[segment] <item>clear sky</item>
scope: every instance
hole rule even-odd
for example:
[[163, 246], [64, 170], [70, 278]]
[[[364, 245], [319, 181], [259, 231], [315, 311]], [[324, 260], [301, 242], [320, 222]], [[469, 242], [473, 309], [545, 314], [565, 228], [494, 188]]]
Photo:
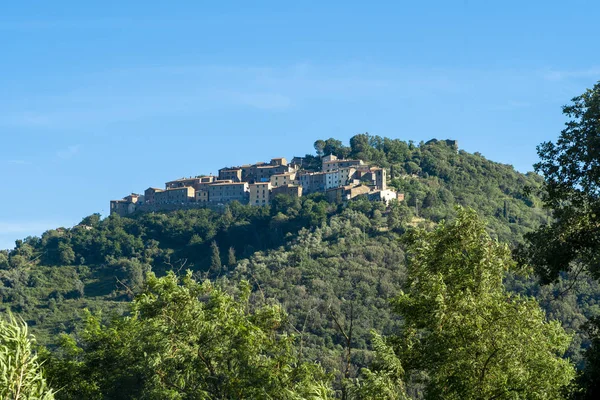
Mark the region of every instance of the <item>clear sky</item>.
[[214, 172], [220, 167], [312, 152], [315, 139], [334, 137], [343, 140], [363, 132], [407, 140], [458, 139], [460, 147], [527, 172], [536, 160], [535, 145], [558, 136], [564, 122], [560, 107], [600, 79], [599, 1], [491, 1], [457, 0], [435, 1], [156, 1], [19, 1], [0, 3], [0, 248], [12, 247], [15, 240], [51, 228], [73, 225], [94, 211], [107, 215], [110, 201], [178, 177]]

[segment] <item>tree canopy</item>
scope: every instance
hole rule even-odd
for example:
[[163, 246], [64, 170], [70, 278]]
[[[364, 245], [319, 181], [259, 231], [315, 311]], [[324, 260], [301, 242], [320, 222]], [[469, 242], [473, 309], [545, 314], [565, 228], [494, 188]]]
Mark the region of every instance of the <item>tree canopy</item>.
[[[455, 222], [441, 224], [431, 232], [420, 230], [411, 235], [408, 256], [406, 290], [393, 301], [393, 308], [405, 319], [401, 331], [379, 343], [380, 362], [375, 374], [368, 370], [366, 377], [381, 376], [380, 380], [369, 379], [384, 388], [409, 377], [415, 377], [423, 383], [425, 399], [559, 399], [575, 374], [573, 365], [562, 357], [568, 346], [570, 339], [557, 321], [547, 321], [544, 313], [534, 299], [510, 293], [505, 288], [502, 281], [506, 273], [514, 265], [508, 247], [491, 239], [484, 226], [473, 211], [460, 210]], [[402, 390], [396, 390], [396, 396], [400, 396]]]
[[209, 282], [197, 283], [189, 273], [179, 278], [172, 272], [161, 278], [150, 274], [145, 289], [132, 303], [130, 316], [115, 318], [109, 325], [103, 325], [99, 318], [90, 314], [84, 331], [76, 337], [64, 336], [60, 350], [54, 354], [47, 353], [46, 368], [53, 386], [63, 388], [56, 394], [59, 399], [265, 399], [328, 399], [332, 394], [327, 377], [317, 364], [297, 362], [293, 337], [285, 333], [287, 318], [280, 306], [267, 304], [253, 308], [249, 303], [250, 287], [247, 282], [240, 282], [237, 295], [227, 294]]
[[572, 103], [563, 107], [563, 113], [567, 116], [568, 120], [556, 143], [546, 142], [537, 147], [541, 161], [536, 164], [536, 170], [545, 177], [543, 196], [544, 205], [552, 210], [553, 222], [527, 235], [528, 246], [526, 250], [527, 261], [534, 265], [542, 279], [547, 282], [557, 279], [561, 271], [567, 271], [574, 267], [581, 266], [585, 268], [597, 278], [600, 278], [600, 82], [592, 88], [572, 99]]

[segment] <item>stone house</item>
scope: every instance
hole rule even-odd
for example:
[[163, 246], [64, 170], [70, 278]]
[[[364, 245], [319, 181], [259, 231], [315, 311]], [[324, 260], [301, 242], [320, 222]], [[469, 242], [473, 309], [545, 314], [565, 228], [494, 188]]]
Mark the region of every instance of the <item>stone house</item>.
[[158, 192], [154, 192], [154, 204], [181, 204], [188, 203], [195, 200], [195, 189], [190, 186], [185, 187], [179, 187]]
[[218, 182], [218, 181], [208, 186], [208, 201], [217, 204], [221, 203], [225, 204], [234, 201], [238, 201], [242, 203], [247, 203], [248, 199], [248, 182]]
[[280, 194], [286, 195], [294, 197], [301, 197], [303, 193], [303, 189], [302, 186], [297, 185], [293, 184], [288, 184], [286, 185], [282, 185], [275, 187], [272, 188], [271, 192], [271, 196], [273, 197]]
[[270, 203], [270, 198], [271, 182], [257, 182], [249, 184], [249, 205], [266, 205]]

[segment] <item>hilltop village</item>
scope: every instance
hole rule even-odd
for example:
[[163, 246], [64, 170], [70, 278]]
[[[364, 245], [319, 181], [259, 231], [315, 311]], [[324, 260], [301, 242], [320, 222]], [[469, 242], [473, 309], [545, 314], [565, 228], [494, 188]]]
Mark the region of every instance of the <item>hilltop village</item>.
[[330, 202], [342, 202], [361, 196], [373, 201], [382, 201], [388, 203], [393, 200], [403, 201], [404, 195], [387, 188], [387, 174], [384, 168], [369, 166], [361, 160], [339, 159], [334, 154], [321, 157], [321, 171], [305, 169], [303, 158], [295, 157], [289, 162], [283, 157], [271, 159], [268, 163], [264, 162], [220, 169], [217, 176], [212, 175], [183, 178], [167, 182], [164, 189], [152, 187], [145, 190], [143, 195], [133, 193], [120, 200], [111, 200], [110, 205], [110, 212], [123, 216], [139, 211], [154, 211], [198, 207], [218, 207], [234, 201], [257, 206], [267, 205], [276, 195], [283, 195], [299, 197], [313, 193], [324, 193]]

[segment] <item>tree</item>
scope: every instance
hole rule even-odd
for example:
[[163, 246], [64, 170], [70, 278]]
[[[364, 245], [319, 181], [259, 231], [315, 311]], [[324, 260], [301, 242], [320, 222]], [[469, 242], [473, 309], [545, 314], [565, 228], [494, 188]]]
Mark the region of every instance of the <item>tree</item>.
[[544, 313], [534, 299], [509, 293], [503, 285], [502, 280], [506, 271], [514, 266], [507, 247], [491, 239], [475, 212], [459, 209], [456, 221], [450, 224], [444, 222], [432, 232], [418, 231], [410, 235], [409, 260], [406, 291], [394, 300], [393, 307], [405, 320], [404, 328], [398, 335], [388, 338], [379, 347], [381, 363], [375, 372], [367, 371], [367, 375], [380, 376], [379, 382], [391, 382], [418, 374], [424, 374], [425, 399], [558, 399], [574, 376], [574, 366], [562, 358], [571, 340], [557, 321], [546, 321]]
[[[517, 251], [521, 261], [534, 267], [541, 279], [542, 283], [557, 281], [561, 273], [575, 269], [577, 274], [585, 269], [596, 279], [600, 279], [600, 81], [593, 88], [572, 99], [572, 103], [563, 107], [563, 113], [569, 118], [556, 143], [546, 142], [537, 147], [540, 160], [535, 166], [536, 171], [545, 176], [545, 182], [542, 197], [545, 206], [552, 211], [552, 222], [526, 235], [527, 244]], [[596, 318], [590, 321], [587, 329], [592, 345], [586, 352], [586, 366], [581, 381], [584, 391], [579, 397], [591, 399], [597, 398], [600, 385], [600, 338], [600, 320]]]
[[54, 400], [54, 392], [48, 387], [37, 356], [32, 349], [35, 340], [28, 332], [27, 325], [23, 322], [10, 315], [8, 320], [0, 318], [0, 399], [15, 400]]
[[110, 266], [117, 281], [119, 288], [124, 290], [127, 296], [131, 299], [142, 290], [144, 283], [144, 277], [146, 272], [150, 270], [150, 266], [141, 263], [139, 259], [133, 258], [121, 258], [111, 262]]
[[220, 252], [217, 244], [215, 240], [211, 244], [211, 261], [210, 270], [215, 273], [220, 273], [222, 269], [222, 263], [220, 257]]
[[101, 215], [98, 213], [94, 213], [82, 219], [82, 220], [79, 225], [82, 225], [92, 227], [97, 227], [99, 224], [101, 219]]
[[394, 230], [400, 232], [404, 231], [403, 227], [406, 223], [410, 221], [411, 217], [410, 209], [406, 206], [405, 202], [393, 201], [390, 205], [390, 209], [388, 213], [387, 220], [387, 224], [389, 229]]
[[573, 396], [575, 399], [588, 400], [598, 399], [600, 395], [600, 317], [595, 317], [590, 320], [584, 327], [592, 345], [584, 352], [586, 361], [585, 367], [578, 379], [578, 383], [581, 390]]
[[316, 364], [298, 362], [293, 337], [285, 334], [286, 316], [279, 305], [249, 306], [250, 286], [247, 281], [239, 284], [237, 297], [226, 293], [209, 282], [197, 283], [191, 277], [191, 272], [180, 278], [170, 271], [166, 276], [158, 278], [150, 272], [145, 291], [132, 303], [130, 316], [116, 319], [108, 326], [102, 325], [100, 318], [88, 314], [87, 324], [78, 340], [64, 335], [62, 345], [57, 355], [47, 354], [47, 368], [53, 383], [62, 388], [57, 397], [63, 399], [253, 399], [265, 398], [299, 400], [332, 398], [328, 378]]
[[60, 263], [64, 265], [68, 265], [72, 264], [75, 260], [75, 254], [72, 248], [69, 244], [64, 242], [60, 242], [58, 245], [58, 249], [59, 259]]
[[560, 272], [579, 266], [587, 268], [595, 278], [600, 278], [600, 138], [600, 82], [583, 94], [572, 99], [572, 104], [563, 107], [563, 112], [569, 119], [556, 143], [546, 142], [537, 147], [541, 161], [535, 165], [536, 171], [542, 174], [546, 179], [543, 196], [544, 205], [553, 211], [553, 222], [526, 236], [529, 245], [525, 252], [527, 261], [534, 266], [544, 282], [556, 281]]
[[6, 251], [0, 250], [0, 269], [8, 269], [10, 265], [9, 263], [9, 259]]
[[235, 266], [237, 261], [236, 262], [235, 249], [232, 247], [230, 247], [228, 251], [228, 265], [229, 267], [233, 267]]
[[317, 154], [317, 156], [322, 157], [324, 154], [324, 150], [326, 145], [325, 141], [321, 140], [318, 140], [314, 142], [314, 147]]
[[365, 134], [358, 134], [354, 136], [350, 139], [351, 154], [353, 158], [354, 157], [361, 159], [370, 159], [370, 154], [371, 147], [369, 141], [369, 137], [368, 133]]

